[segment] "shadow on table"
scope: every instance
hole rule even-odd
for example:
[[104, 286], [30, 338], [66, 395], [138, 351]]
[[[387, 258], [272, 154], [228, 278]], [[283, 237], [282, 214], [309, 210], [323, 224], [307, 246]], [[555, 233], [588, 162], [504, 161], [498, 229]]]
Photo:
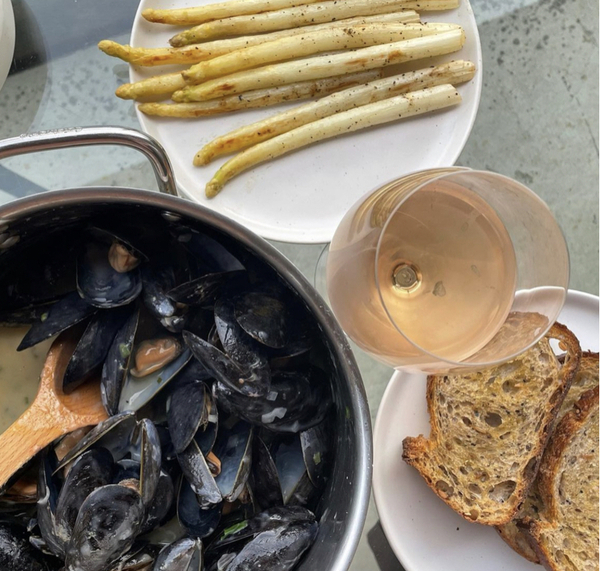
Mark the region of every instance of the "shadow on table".
[[379, 520], [376, 525], [371, 528], [367, 534], [367, 540], [381, 571], [405, 571], [393, 552], [384, 533]]

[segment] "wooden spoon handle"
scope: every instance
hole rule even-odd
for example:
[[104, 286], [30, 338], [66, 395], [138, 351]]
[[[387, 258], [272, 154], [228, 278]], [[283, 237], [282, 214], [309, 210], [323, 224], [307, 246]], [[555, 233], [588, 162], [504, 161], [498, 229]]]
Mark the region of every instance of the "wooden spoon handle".
[[0, 451], [2, 459], [0, 463], [0, 491], [13, 474], [22, 467], [38, 452], [64, 433], [65, 428], [56, 422], [48, 410], [41, 407], [34, 402], [4, 433], [0, 434]]

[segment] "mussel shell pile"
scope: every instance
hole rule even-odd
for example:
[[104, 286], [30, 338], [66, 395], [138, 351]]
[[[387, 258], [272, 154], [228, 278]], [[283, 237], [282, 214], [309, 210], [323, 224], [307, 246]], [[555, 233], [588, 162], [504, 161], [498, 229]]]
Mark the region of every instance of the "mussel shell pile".
[[202, 232], [181, 222], [177, 216], [166, 216], [151, 229], [128, 218], [58, 224], [52, 233], [24, 239], [19, 250], [0, 256], [0, 324], [31, 324], [19, 347], [20, 351], [68, 330], [79, 337], [63, 380], [63, 390], [69, 393], [85, 382], [99, 382], [108, 420], [60, 439], [41, 453], [0, 492], [0, 568], [5, 571], [198, 571], [287, 570], [294, 569], [315, 540], [324, 508], [321, 499], [329, 478], [334, 454], [332, 438], [335, 412], [332, 378], [336, 374], [318, 326], [301, 300], [273, 270], [244, 248], [209, 230]]

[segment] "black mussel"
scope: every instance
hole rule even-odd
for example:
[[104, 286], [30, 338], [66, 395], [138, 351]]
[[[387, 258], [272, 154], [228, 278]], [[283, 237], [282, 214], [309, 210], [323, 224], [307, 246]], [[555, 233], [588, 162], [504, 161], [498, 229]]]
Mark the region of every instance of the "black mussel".
[[200, 428], [208, 425], [210, 408], [210, 393], [206, 384], [201, 381], [193, 381], [185, 383], [180, 383], [172, 390], [167, 402], [167, 416], [169, 429], [173, 445], [177, 453], [182, 453], [189, 445]]
[[195, 440], [193, 440], [183, 453], [177, 455], [178, 461], [185, 478], [188, 482], [198, 498], [198, 502], [202, 509], [207, 509], [222, 502], [222, 496], [203, 454]]
[[39, 469], [38, 486], [38, 498], [37, 521], [41, 535], [47, 547], [52, 553], [58, 557], [64, 557], [66, 543], [64, 539], [57, 534], [56, 520], [55, 516], [61, 483], [58, 475], [54, 475], [58, 462], [55, 454], [52, 449], [46, 449], [41, 456]]
[[218, 335], [224, 350], [228, 357], [239, 367], [244, 371], [248, 371], [246, 383], [252, 383], [256, 395], [263, 395], [268, 392], [270, 381], [270, 370], [265, 350], [245, 332], [236, 321], [233, 301], [222, 296], [214, 305], [215, 323]]
[[227, 571], [253, 571], [257, 569], [269, 569], [269, 571], [288, 571], [294, 568], [306, 550], [313, 544], [318, 532], [318, 523], [305, 521], [288, 525], [284, 525], [259, 533], [248, 543], [242, 549], [227, 567]]
[[227, 272], [208, 273], [185, 283], [179, 285], [168, 292], [169, 298], [178, 303], [187, 305], [200, 306], [211, 306], [220, 292], [223, 286], [244, 272], [239, 271]]
[[140, 378], [148, 376], [152, 373], [162, 369], [168, 364], [177, 358], [183, 352], [183, 346], [177, 338], [172, 336], [162, 336], [145, 340], [139, 343], [134, 350], [134, 366], [130, 369], [130, 373], [135, 377]]
[[298, 432], [319, 424], [325, 417], [331, 405], [331, 400], [328, 388], [323, 380], [319, 378], [318, 370], [312, 367], [296, 371], [277, 371], [273, 373], [271, 385], [268, 395], [264, 397], [246, 398], [219, 381], [214, 384], [213, 391], [219, 405], [225, 410], [251, 423], [276, 432]]
[[111, 482], [114, 469], [112, 454], [103, 448], [96, 448], [85, 452], [75, 460], [70, 468], [60, 493], [56, 507], [55, 516], [56, 533], [66, 546], [70, 538], [81, 506], [85, 500], [94, 490]]
[[307, 471], [308, 476], [315, 487], [320, 488], [324, 485], [328, 477], [331, 460], [331, 435], [334, 433], [328, 429], [328, 424], [327, 419], [325, 421], [300, 433], [300, 439], [304, 461]]
[[144, 510], [139, 493], [130, 487], [111, 484], [97, 489], [88, 496], [82, 505], [75, 523], [71, 540], [66, 551], [65, 566], [68, 571], [103, 571], [126, 553], [132, 546], [140, 530], [144, 515]]
[[180, 482], [177, 503], [177, 513], [179, 522], [186, 528], [187, 532], [191, 537], [198, 538], [202, 538], [207, 537], [215, 531], [221, 518], [222, 510], [222, 504], [218, 503], [208, 507], [201, 505], [199, 496], [195, 493], [188, 481], [183, 477]]
[[104, 243], [109, 246], [109, 262], [115, 271], [125, 273], [137, 267], [143, 261], [147, 261], [148, 257], [136, 247], [132, 244], [131, 240], [126, 239], [121, 235], [118, 236], [114, 233], [105, 229], [97, 227], [90, 227], [88, 233], [95, 241]]
[[208, 414], [206, 425], [196, 432], [194, 438], [203, 454], [207, 457], [211, 452], [215, 443], [219, 431], [218, 428], [218, 408], [214, 399], [211, 393], [207, 393], [206, 397]]
[[55, 303], [49, 308], [47, 312], [41, 314], [39, 320], [34, 322], [32, 326], [21, 342], [17, 349], [19, 351], [29, 348], [59, 333], [80, 322], [94, 314], [97, 310], [79, 296], [76, 292], [72, 292]]
[[57, 470], [62, 468], [85, 451], [92, 447], [101, 447], [107, 449], [112, 455], [115, 461], [121, 460], [124, 456], [131, 448], [133, 432], [137, 423], [135, 413], [127, 411], [110, 417], [96, 426], [79, 441], [64, 457], [57, 466]]
[[238, 522], [224, 529], [208, 546], [207, 551], [220, 550], [225, 546], [245, 540], [265, 531], [286, 525], [301, 523], [314, 523], [316, 520], [314, 514], [306, 508], [298, 506], [288, 506], [284, 507], [276, 507], [265, 510], [257, 514], [252, 518]]
[[140, 464], [141, 468], [140, 477], [140, 492], [144, 506], [148, 507], [151, 503], [153, 499], [157, 489], [161, 472], [162, 462], [162, 453], [160, 439], [156, 426], [150, 419], [145, 418], [140, 420], [137, 426], [138, 436], [136, 440], [138, 441], [140, 450]]
[[119, 404], [119, 411], [136, 411], [140, 409], [159, 393], [170, 381], [174, 379], [190, 360], [192, 356], [190, 350], [186, 348], [181, 354], [161, 368], [143, 377], [136, 377], [129, 372], [125, 380], [121, 393]]
[[198, 539], [184, 538], [165, 547], [161, 550], [156, 560], [153, 571], [202, 571], [204, 567], [203, 562], [203, 546], [201, 540]]
[[190, 254], [189, 259], [190, 266], [196, 265], [194, 273], [197, 276], [207, 271], [216, 272], [233, 272], [245, 270], [244, 265], [224, 246], [218, 241], [204, 234], [192, 229], [180, 226], [174, 230], [177, 240], [185, 249]]
[[89, 375], [101, 367], [105, 361], [116, 334], [123, 325], [130, 314], [128, 308], [117, 308], [110, 311], [100, 310], [91, 318], [78, 342], [73, 354], [67, 366], [63, 379], [63, 391], [67, 393], [72, 391], [87, 379]]
[[280, 349], [284, 347], [288, 341], [288, 326], [289, 318], [287, 308], [283, 301], [275, 297], [259, 292], [247, 292], [236, 298], [234, 306], [235, 310], [235, 318], [244, 331], [254, 339], [271, 348]]
[[38, 304], [33, 304], [13, 309], [9, 309], [0, 311], [0, 326], [8, 326], [31, 325], [36, 322], [41, 320], [42, 316], [48, 312], [52, 305], [58, 301], [56, 298], [47, 302], [43, 302]]
[[276, 466], [268, 447], [260, 436], [255, 436], [253, 450], [252, 477], [252, 487], [256, 500], [263, 509], [270, 508], [277, 506], [283, 506], [283, 495]]
[[174, 504], [175, 496], [175, 490], [172, 478], [167, 472], [161, 471], [155, 493], [150, 503], [147, 507], [145, 521], [140, 533], [147, 533], [162, 524], [168, 517]]
[[316, 489], [310, 480], [304, 460], [302, 449], [298, 435], [289, 435], [282, 438], [272, 446], [271, 453], [276, 466], [283, 497], [284, 505], [298, 505], [303, 506], [309, 503], [314, 494]]
[[[269, 384], [264, 382], [264, 376], [257, 377], [255, 372], [243, 369], [235, 363], [225, 354], [206, 341], [188, 331], [184, 331], [183, 336], [184, 340], [197, 360], [211, 372], [213, 376], [234, 391], [242, 395], [255, 396], [266, 394]], [[268, 372], [268, 365], [262, 372]]]
[[131, 549], [116, 561], [110, 571], [151, 571], [159, 551], [159, 547], [151, 545], [146, 545], [142, 542], [136, 542]]
[[29, 543], [26, 529], [21, 527], [15, 522], [6, 522], [0, 521], [0, 568], [4, 571], [50, 571], [50, 566], [45, 562], [42, 554]]
[[176, 284], [176, 279], [174, 270], [172, 266], [164, 264], [157, 265], [151, 261], [150, 264], [144, 267], [141, 272], [143, 288], [143, 300], [145, 305], [151, 314], [159, 320], [175, 316], [177, 312], [176, 302], [171, 299], [167, 296], [167, 292], [174, 288]]
[[133, 353], [134, 340], [137, 330], [140, 315], [139, 311], [135, 311], [127, 320], [116, 334], [110, 347], [102, 368], [101, 381], [101, 393], [102, 401], [106, 410], [109, 415], [115, 415], [118, 411], [118, 405], [122, 389], [130, 364]]
[[85, 245], [84, 252], [77, 258], [77, 288], [82, 298], [92, 305], [101, 308], [112, 308], [131, 303], [141, 293], [142, 283], [138, 266], [129, 271], [121, 272], [114, 269], [110, 261], [110, 255], [111, 245], [98, 241], [91, 241]]
[[[170, 513], [175, 497], [175, 491], [173, 481], [170, 475], [166, 471], [161, 470], [160, 474], [154, 495], [148, 504], [145, 505], [146, 512], [146, 516], [140, 533], [143, 534], [151, 531], [163, 523]], [[126, 481], [139, 481], [142, 486], [143, 478], [140, 462], [130, 459], [123, 459], [116, 464], [116, 470], [112, 482], [116, 484]]]
[[231, 429], [221, 426], [212, 452], [220, 462], [220, 472], [215, 480], [221, 492], [224, 501], [234, 502], [244, 490], [247, 481], [249, 476], [252, 462], [252, 443], [253, 429], [247, 422], [239, 421]]

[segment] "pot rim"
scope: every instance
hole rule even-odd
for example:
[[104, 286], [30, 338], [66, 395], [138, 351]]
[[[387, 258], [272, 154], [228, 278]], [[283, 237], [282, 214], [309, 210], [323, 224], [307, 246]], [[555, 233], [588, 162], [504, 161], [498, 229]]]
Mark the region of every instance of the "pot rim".
[[341, 374], [348, 381], [350, 397], [354, 408], [354, 431], [356, 439], [355, 470], [355, 479], [352, 483], [352, 495], [355, 508], [345, 523], [347, 528], [338, 556], [330, 571], [345, 571], [349, 568], [359, 543], [369, 507], [372, 478], [372, 465], [373, 445], [371, 419], [365, 391], [359, 369], [345, 334], [324, 301], [315, 289], [294, 265], [272, 245], [240, 224], [218, 213], [185, 199], [147, 190], [122, 187], [86, 187], [50, 191], [15, 200], [0, 207], [0, 234], [9, 229], [11, 220], [31, 216], [52, 208], [75, 205], [105, 202], [116, 204], [140, 204], [149, 205], [173, 213], [191, 217], [229, 235], [256, 253], [279, 273], [303, 298], [317, 319], [338, 357], [337, 364]]

